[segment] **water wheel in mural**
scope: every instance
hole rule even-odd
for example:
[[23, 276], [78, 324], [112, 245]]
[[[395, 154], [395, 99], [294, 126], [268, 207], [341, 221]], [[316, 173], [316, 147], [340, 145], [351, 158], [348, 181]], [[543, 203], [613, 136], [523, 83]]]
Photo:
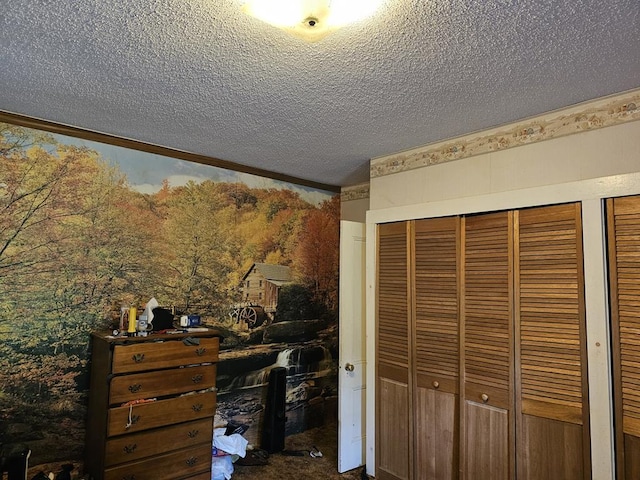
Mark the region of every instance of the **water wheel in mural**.
[[258, 327], [267, 321], [268, 317], [263, 307], [256, 305], [250, 305], [248, 306], [239, 306], [233, 309], [230, 313], [231, 318], [237, 323], [245, 322], [249, 328], [254, 328]]

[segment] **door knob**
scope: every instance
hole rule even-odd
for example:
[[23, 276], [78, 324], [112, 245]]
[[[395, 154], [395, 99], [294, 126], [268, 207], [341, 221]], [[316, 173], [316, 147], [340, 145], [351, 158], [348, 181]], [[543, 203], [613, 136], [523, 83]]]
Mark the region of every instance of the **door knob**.
[[350, 363], [346, 363], [345, 366], [345, 370], [349, 372], [355, 371], [354, 370], [354, 365]]

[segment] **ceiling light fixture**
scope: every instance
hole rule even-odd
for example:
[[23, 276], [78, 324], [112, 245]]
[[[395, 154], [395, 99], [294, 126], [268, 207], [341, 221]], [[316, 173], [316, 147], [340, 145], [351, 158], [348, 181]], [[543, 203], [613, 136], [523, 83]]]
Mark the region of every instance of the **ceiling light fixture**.
[[312, 42], [323, 38], [337, 29], [350, 23], [356, 22], [373, 14], [384, 0], [245, 0], [243, 7], [244, 12], [274, 26], [282, 29], [291, 34]]

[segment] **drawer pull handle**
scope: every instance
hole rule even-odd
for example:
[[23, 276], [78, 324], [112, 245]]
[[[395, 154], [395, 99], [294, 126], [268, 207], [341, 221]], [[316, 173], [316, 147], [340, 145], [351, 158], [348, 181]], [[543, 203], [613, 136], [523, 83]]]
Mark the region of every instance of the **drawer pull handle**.
[[134, 444], [124, 446], [123, 449], [126, 454], [130, 454], [134, 453], [137, 447], [137, 444], [134, 443]]
[[128, 421], [125, 426], [125, 430], [128, 430], [131, 426], [135, 424], [139, 421], [140, 417], [139, 415], [135, 415], [131, 412], [133, 412], [133, 405], [130, 404], [129, 406]]
[[202, 410], [203, 406], [203, 404], [199, 403], [200, 404], [195, 404], [192, 406], [192, 410], [195, 412], [200, 412]]
[[199, 430], [192, 430], [188, 432], [188, 437], [193, 439], [194, 438], [198, 436], [199, 432]]
[[484, 392], [481, 396], [482, 401], [485, 403], [487, 403], [489, 399], [489, 396], [486, 394]]
[[432, 383], [434, 388], [436, 389], [440, 388], [438, 387], [440, 386], [438, 381], [433, 381], [433, 383]]
[[195, 352], [197, 356], [203, 356], [206, 352], [207, 349], [203, 347], [200, 347], [196, 349]]
[[142, 387], [142, 385], [140, 384], [133, 384], [128, 387], [128, 390], [132, 393], [137, 393]]
[[197, 457], [191, 457], [187, 459], [185, 463], [188, 465], [186, 466], [192, 467], [196, 465], [197, 461]]
[[140, 363], [144, 360], [145, 354], [143, 353], [137, 353], [132, 356], [132, 360], [136, 363]]
[[197, 374], [192, 377], [192, 382], [196, 384], [200, 383], [203, 379], [203, 375], [201, 374]]

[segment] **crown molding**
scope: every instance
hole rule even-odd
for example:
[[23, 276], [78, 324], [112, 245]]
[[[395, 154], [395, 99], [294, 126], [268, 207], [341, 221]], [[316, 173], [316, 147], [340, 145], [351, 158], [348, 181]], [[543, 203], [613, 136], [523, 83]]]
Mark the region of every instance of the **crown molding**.
[[331, 185], [299, 178], [255, 167], [250, 167], [237, 163], [213, 157], [184, 151], [135, 140], [71, 126], [0, 110], [0, 123], [7, 123], [24, 127], [117, 146], [202, 164], [272, 179], [280, 181], [335, 193], [340, 192], [340, 186]]

